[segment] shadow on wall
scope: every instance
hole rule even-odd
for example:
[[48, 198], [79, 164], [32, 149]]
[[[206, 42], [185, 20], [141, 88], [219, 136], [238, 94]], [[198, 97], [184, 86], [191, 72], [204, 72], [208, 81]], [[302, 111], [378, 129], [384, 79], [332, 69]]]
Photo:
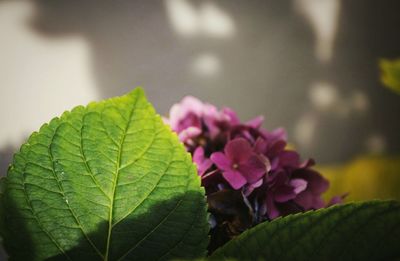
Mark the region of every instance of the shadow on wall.
[[[107, 97], [121, 94], [138, 85], [144, 86], [150, 99], [161, 113], [166, 113], [168, 108], [182, 96], [191, 94], [218, 105], [226, 105], [237, 109], [243, 118], [250, 118], [255, 114], [265, 114], [268, 128], [283, 126], [288, 129], [291, 139], [296, 138], [295, 132], [300, 120], [311, 112], [312, 139], [302, 147], [301, 140], [295, 140], [299, 145], [300, 151], [307, 155], [318, 155], [318, 159], [323, 162], [343, 161], [365, 151], [365, 143], [372, 132], [382, 133], [387, 143], [387, 152], [400, 152], [400, 142], [397, 138], [400, 126], [392, 111], [400, 111], [400, 103], [391, 95], [379, 86], [376, 62], [381, 57], [394, 57], [400, 55], [400, 36], [395, 25], [400, 24], [400, 17], [396, 14], [400, 7], [400, 1], [342, 1], [338, 29], [332, 62], [324, 64], [315, 59], [313, 32], [307, 21], [293, 10], [293, 1], [258, 1], [244, 2], [221, 0], [212, 4], [224, 12], [233, 20], [234, 32], [226, 38], [203, 34], [180, 35], [171, 25], [166, 9], [169, 2], [186, 2], [195, 13], [202, 9], [202, 2], [188, 0], [184, 1], [103, 1], [87, 0], [74, 4], [66, 0], [41, 0], [35, 2], [37, 12], [32, 24], [37, 31], [50, 37], [57, 37], [73, 33], [83, 35], [92, 46], [93, 72], [102, 96]], [[367, 98], [370, 105], [369, 110], [359, 114], [348, 114], [338, 116], [330, 112], [320, 112], [309, 101], [310, 86], [317, 81], [327, 81], [333, 84], [339, 93], [345, 98], [358, 91]], [[193, 71], [193, 64], [205, 54], [222, 68], [214, 75], [200, 75]], [[185, 23], [194, 22], [189, 19]]]
[[[350, 97], [352, 92], [357, 91], [366, 95], [369, 104], [368, 109], [358, 114], [349, 114], [346, 120], [341, 123], [333, 120], [329, 116], [321, 119], [319, 126], [323, 129], [316, 137], [317, 141], [325, 144], [323, 148], [331, 150], [329, 154], [343, 162], [363, 152], [375, 152], [374, 148], [385, 155], [400, 153], [400, 140], [398, 136], [400, 129], [400, 122], [395, 112], [400, 111], [400, 98], [381, 86], [379, 76], [378, 61], [383, 57], [394, 58], [400, 56], [400, 35], [396, 25], [400, 24], [400, 17], [397, 12], [400, 8], [400, 2], [395, 0], [388, 1], [342, 1], [341, 15], [339, 21], [339, 27], [335, 49], [332, 62], [325, 67], [321, 75], [337, 86], [343, 94]], [[338, 156], [341, 152], [343, 156]], [[376, 139], [382, 140], [375, 142]]]
[[[396, 25], [400, 24], [400, 16], [396, 13], [400, 8], [400, 2], [396, 0], [382, 1], [342, 1], [337, 35], [331, 63], [322, 64], [315, 58], [313, 32], [307, 21], [293, 10], [293, 1], [253, 1], [249, 2], [224, 0], [212, 2], [213, 6], [230, 17], [233, 22], [234, 33], [223, 38], [202, 33], [186, 35], [179, 34], [171, 24], [166, 8], [169, 1], [136, 1], [122, 0], [110, 1], [86, 0], [75, 2], [64, 0], [35, 0], [36, 13], [31, 21], [32, 28], [37, 32], [48, 37], [63, 37], [74, 34], [84, 37], [91, 45], [92, 69], [102, 98], [123, 94], [138, 85], [144, 86], [148, 96], [159, 112], [165, 114], [170, 106], [185, 95], [190, 94], [220, 106], [224, 105], [237, 109], [242, 119], [249, 119], [258, 113], [267, 117], [266, 127], [271, 128], [282, 126], [288, 129], [290, 138], [305, 157], [312, 155], [320, 162], [338, 162], [347, 160], [355, 155], [365, 152], [365, 142], [373, 132], [384, 136], [387, 154], [400, 152], [400, 141], [398, 137], [400, 123], [393, 112], [400, 111], [398, 98], [380, 87], [378, 80], [377, 60], [381, 57], [395, 57], [400, 55], [400, 37]], [[350, 97], [355, 90], [363, 92], [370, 105], [367, 111], [341, 117], [330, 111], [321, 112], [310, 103], [310, 86], [317, 81], [329, 81], [343, 97]], [[313, 115], [311, 123], [305, 123], [313, 128], [310, 143], [302, 146], [300, 140], [296, 140], [296, 128], [307, 113]], [[217, 64], [217, 73], [204, 75], [198, 73], [194, 70], [196, 63], [206, 56], [208, 64]], [[195, 12], [203, 8], [201, 1], [186, 0]]]
[[[35, 2], [37, 12], [32, 24], [37, 31], [50, 37], [58, 37], [70, 34], [80, 34], [88, 40], [92, 48], [93, 70], [101, 96], [106, 97], [119, 95], [128, 91], [134, 86], [143, 85], [155, 104], [164, 112], [182, 96], [189, 93], [220, 104], [226, 103], [239, 107], [235, 103], [243, 99], [243, 86], [250, 86], [256, 92], [267, 93], [266, 84], [280, 88], [288, 85], [281, 82], [290, 70], [296, 77], [296, 82], [306, 84], [311, 76], [310, 72], [314, 70], [311, 43], [311, 31], [303, 23], [300, 17], [293, 14], [290, 1], [253, 1], [249, 3], [226, 1], [217, 1], [213, 6], [229, 15], [234, 22], [235, 34], [227, 37], [217, 37], [205, 34], [196, 34], [180, 35], [171, 25], [166, 9], [168, 1], [106, 1], [86, 0], [72, 4], [67, 0], [40, 0]], [[222, 67], [219, 74], [211, 76], [201, 76], [192, 71], [193, 63], [203, 54], [208, 54], [218, 60]], [[189, 3], [194, 13], [202, 9], [201, 1], [182, 1]], [[228, 89], [234, 97], [218, 98], [226, 95]], [[295, 97], [301, 96], [301, 91], [296, 91]], [[259, 100], [259, 109], [263, 108], [262, 100]], [[256, 100], [258, 95], [253, 94], [251, 98]], [[291, 57], [290, 61], [281, 57]]]
[[[185, 95], [190, 94], [217, 105], [226, 105], [237, 109], [243, 118], [250, 118], [257, 114], [263, 114], [271, 107], [281, 107], [279, 119], [274, 120], [272, 116], [269, 124], [276, 127], [282, 125], [291, 127], [281, 120], [299, 112], [297, 107], [291, 106], [283, 109], [281, 100], [289, 95], [297, 100], [304, 100], [304, 91], [300, 88], [288, 88], [289, 84], [285, 81], [288, 70], [292, 72], [298, 84], [305, 88], [311, 77], [310, 73], [313, 67], [311, 31], [303, 23], [301, 18], [293, 14], [290, 1], [253, 1], [248, 3], [223, 0], [214, 3], [213, 7], [225, 12], [234, 22], [234, 34], [227, 37], [203, 34], [180, 35], [171, 24], [166, 9], [168, 1], [136, 1], [122, 0], [110, 1], [86, 0], [75, 2], [64, 0], [33, 0], [35, 13], [30, 25], [34, 31], [46, 37], [57, 38], [79, 35], [85, 38], [91, 46], [92, 70], [101, 97], [105, 98], [122, 94], [139, 85], [144, 86], [148, 96], [159, 112], [165, 114], [171, 105]], [[198, 74], [194, 67], [204, 57], [216, 60], [220, 65], [220, 70], [217, 74], [209, 75]], [[204, 7], [198, 1], [188, 0], [193, 10], [199, 11]], [[283, 33], [270, 37], [277, 30]], [[295, 41], [298, 49], [292, 47]], [[292, 58], [282, 60], [283, 56]]]

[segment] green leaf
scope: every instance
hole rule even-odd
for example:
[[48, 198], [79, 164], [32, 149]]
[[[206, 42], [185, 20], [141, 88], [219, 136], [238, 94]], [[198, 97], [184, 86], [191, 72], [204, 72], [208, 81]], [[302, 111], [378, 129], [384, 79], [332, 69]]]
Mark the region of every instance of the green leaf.
[[219, 249], [211, 256], [211, 260], [235, 259], [240, 260], [392, 260], [400, 257], [400, 203], [393, 201], [371, 201], [363, 203], [353, 203], [335, 206], [325, 209], [280, 218], [268, 223], [263, 223], [245, 232]]
[[382, 59], [379, 64], [381, 71], [381, 80], [384, 85], [393, 91], [398, 92], [396, 93], [400, 94], [400, 59], [394, 60], [392, 60]]
[[1, 199], [1, 232], [7, 252], [12, 260], [147, 260], [200, 257], [204, 255], [208, 240], [208, 228], [205, 198], [195, 166], [177, 138], [163, 122], [146, 99], [141, 89], [136, 89], [130, 94], [96, 103], [92, 103], [85, 107], [78, 107], [42, 126], [39, 132], [33, 134], [14, 157], [13, 163], [9, 169]]

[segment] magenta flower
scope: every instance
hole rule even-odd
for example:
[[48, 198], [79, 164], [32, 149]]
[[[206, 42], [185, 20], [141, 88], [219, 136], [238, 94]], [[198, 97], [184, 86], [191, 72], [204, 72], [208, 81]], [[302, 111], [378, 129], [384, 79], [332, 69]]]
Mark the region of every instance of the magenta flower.
[[[220, 245], [212, 238], [215, 233], [221, 238], [227, 239], [234, 235], [232, 228], [238, 225], [234, 222], [239, 214], [254, 223], [244, 225], [248, 228], [266, 220], [271, 220], [281, 216], [324, 207], [343, 201], [344, 196], [334, 198], [326, 205], [321, 196], [328, 188], [329, 184], [327, 180], [312, 168], [314, 161], [310, 160], [302, 163], [300, 156], [296, 151], [287, 149], [287, 135], [285, 130], [281, 128], [272, 131], [268, 131], [262, 127], [264, 118], [260, 116], [246, 122], [241, 122], [235, 112], [229, 108], [219, 109], [213, 105], [202, 102], [196, 98], [188, 96], [171, 108], [169, 118], [164, 120], [178, 136], [192, 156], [208, 198], [212, 198], [221, 208], [218, 213], [210, 211], [216, 224], [212, 228], [210, 245]], [[239, 204], [226, 196], [235, 194]], [[246, 206], [240, 210], [234, 208], [239, 205]]]
[[228, 142], [224, 149], [224, 153], [220, 152], [214, 152], [211, 156], [212, 162], [220, 169], [225, 180], [236, 190], [241, 188], [247, 184], [259, 187], [262, 183], [262, 178], [270, 166], [252, 151], [253, 150], [249, 142], [242, 138], [238, 138]]
[[[238, 215], [252, 221], [252, 224], [245, 223], [244, 228], [248, 228], [261, 222], [294, 213], [325, 207], [333, 204], [342, 202], [345, 195], [335, 197], [326, 205], [322, 198], [322, 194], [327, 190], [329, 185], [328, 181], [312, 168], [314, 161], [310, 160], [302, 163], [300, 156], [296, 151], [287, 149], [287, 135], [285, 130], [281, 128], [271, 131], [262, 128], [263, 117], [259, 116], [244, 123], [240, 121], [236, 113], [230, 107], [219, 110], [213, 105], [202, 102], [196, 98], [189, 96], [171, 108], [169, 118], [164, 120], [178, 136], [192, 156], [208, 198], [214, 200], [214, 207], [218, 205], [218, 212], [210, 212], [215, 223], [211, 233], [211, 246], [219, 246], [222, 242], [217, 242], [216, 238], [227, 240], [234, 235], [235, 228]], [[227, 196], [235, 194], [237, 202]], [[236, 210], [238, 205], [245, 206]], [[244, 231], [242, 228], [236, 231]]]

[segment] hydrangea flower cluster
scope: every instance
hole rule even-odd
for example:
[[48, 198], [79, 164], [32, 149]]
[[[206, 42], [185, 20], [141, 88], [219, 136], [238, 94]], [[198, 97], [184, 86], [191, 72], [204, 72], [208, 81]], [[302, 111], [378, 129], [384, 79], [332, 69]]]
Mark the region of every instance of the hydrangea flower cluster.
[[192, 155], [205, 189], [212, 218], [212, 227], [220, 233], [222, 228], [225, 239], [220, 240], [225, 241], [230, 237], [241, 232], [247, 228], [266, 220], [271, 220], [283, 215], [321, 208], [326, 206], [321, 196], [328, 188], [329, 184], [319, 173], [311, 168], [315, 162], [311, 159], [302, 162], [298, 153], [287, 148], [287, 136], [285, 130], [280, 128], [270, 132], [262, 128], [263, 118], [259, 116], [245, 123], [241, 122], [235, 112], [229, 108], [218, 110], [215, 106], [202, 102], [195, 97], [187, 96], [180, 103], [176, 104], [170, 109], [169, 118], [165, 120], [176, 133], [187, 149]]

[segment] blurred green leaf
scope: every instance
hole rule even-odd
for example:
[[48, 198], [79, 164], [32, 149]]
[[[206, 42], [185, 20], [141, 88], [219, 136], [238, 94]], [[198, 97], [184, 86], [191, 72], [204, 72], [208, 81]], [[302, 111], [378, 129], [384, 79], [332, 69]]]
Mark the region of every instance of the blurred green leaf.
[[279, 218], [271, 222], [262, 223], [240, 235], [215, 252], [209, 259], [213, 260], [225, 260], [229, 258], [240, 260], [392, 260], [400, 257], [399, 239], [400, 235], [400, 203], [393, 201], [372, 201], [368, 202], [338, 205], [325, 209]]
[[381, 80], [384, 85], [390, 89], [400, 94], [400, 59], [392, 60], [382, 59], [379, 64], [381, 71]]

